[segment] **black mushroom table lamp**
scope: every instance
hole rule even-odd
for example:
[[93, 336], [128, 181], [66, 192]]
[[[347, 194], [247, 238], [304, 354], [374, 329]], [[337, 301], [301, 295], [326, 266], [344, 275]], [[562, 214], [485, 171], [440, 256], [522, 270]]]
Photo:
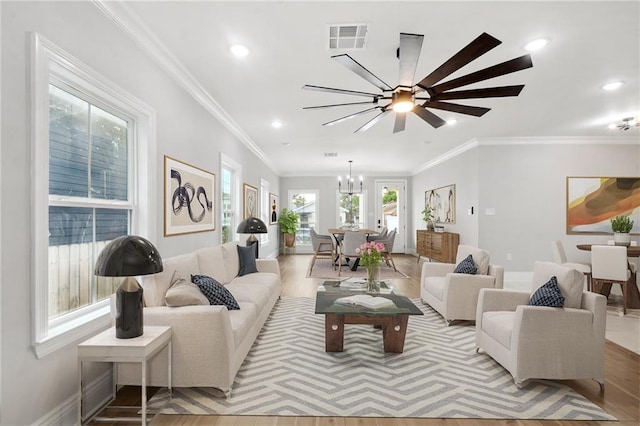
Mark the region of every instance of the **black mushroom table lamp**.
[[259, 255], [258, 250], [259, 244], [257, 239], [254, 234], [263, 234], [268, 232], [267, 227], [263, 221], [257, 218], [253, 217], [249, 217], [241, 222], [238, 226], [236, 232], [240, 234], [250, 234], [246, 241], [247, 246], [255, 245], [255, 254], [257, 259]]
[[110, 242], [100, 253], [95, 265], [95, 275], [105, 277], [127, 277], [116, 291], [116, 337], [123, 339], [138, 337], [143, 334], [143, 289], [136, 280], [136, 276], [155, 274], [163, 271], [163, 265], [161, 257], [154, 245], [144, 238], [137, 236], [121, 236]]

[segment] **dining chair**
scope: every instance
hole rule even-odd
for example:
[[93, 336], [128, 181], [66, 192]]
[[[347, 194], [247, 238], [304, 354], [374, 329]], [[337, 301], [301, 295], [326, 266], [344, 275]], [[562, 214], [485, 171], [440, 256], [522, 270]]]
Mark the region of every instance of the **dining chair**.
[[552, 243], [552, 247], [554, 262], [565, 267], [578, 270], [578, 271], [583, 273], [586, 277], [587, 285], [587, 291], [592, 291], [592, 266], [586, 263], [572, 262], [568, 262], [562, 241], [558, 240], [554, 240]]
[[593, 291], [608, 297], [612, 285], [616, 284], [620, 285], [623, 296], [623, 314], [626, 316], [628, 292], [628, 286], [632, 275], [627, 258], [627, 249], [625, 246], [605, 245], [593, 245], [591, 249]]
[[309, 272], [311, 272], [315, 263], [318, 258], [326, 258], [331, 259], [334, 271], [336, 269], [334, 260], [336, 256], [336, 250], [334, 240], [331, 236], [327, 235], [322, 235], [317, 233], [314, 228], [311, 228], [310, 231], [311, 240], [312, 244], [312, 248], [314, 252], [311, 263], [310, 267]]
[[393, 245], [394, 245], [395, 237], [397, 233], [396, 228], [388, 233], [384, 239], [376, 240], [377, 243], [382, 243], [385, 247], [381, 253], [382, 254], [382, 258], [388, 266], [393, 267], [394, 271], [397, 271], [395, 264], [392, 257]]
[[359, 259], [360, 255], [356, 250], [363, 244], [367, 242], [367, 237], [366, 233], [358, 231], [348, 231], [344, 233], [344, 237], [340, 245], [340, 260], [338, 266], [338, 276], [342, 275], [341, 274], [341, 269], [342, 265], [350, 259]]
[[376, 241], [383, 240], [388, 237], [387, 236], [389, 232], [387, 227], [383, 227], [380, 232], [376, 235], [369, 235], [368, 237], [368, 241]]

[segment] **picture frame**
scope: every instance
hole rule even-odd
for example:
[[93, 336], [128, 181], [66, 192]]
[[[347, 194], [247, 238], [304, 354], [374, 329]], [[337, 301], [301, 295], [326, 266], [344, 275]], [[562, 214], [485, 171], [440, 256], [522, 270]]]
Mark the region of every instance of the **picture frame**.
[[269, 224], [277, 224], [278, 222], [279, 207], [278, 204], [278, 196], [270, 192], [269, 197], [269, 207], [270, 209]]
[[456, 224], [456, 184], [452, 184], [432, 189], [425, 191], [425, 206], [429, 205], [434, 215], [433, 222], [441, 224]]
[[258, 218], [258, 204], [258, 192], [257, 188], [248, 184], [244, 183], [243, 186], [243, 219], [246, 219], [250, 217], [254, 217]]
[[610, 220], [619, 215], [629, 215], [630, 219], [634, 221], [634, 225], [631, 231], [631, 235], [640, 235], [640, 181], [640, 177], [609, 177], [587, 176], [566, 176], [566, 234], [571, 235], [583, 234], [602, 235], [612, 235]]
[[164, 164], [164, 236], [171, 236], [191, 233], [215, 231], [215, 174], [206, 170], [165, 155]]

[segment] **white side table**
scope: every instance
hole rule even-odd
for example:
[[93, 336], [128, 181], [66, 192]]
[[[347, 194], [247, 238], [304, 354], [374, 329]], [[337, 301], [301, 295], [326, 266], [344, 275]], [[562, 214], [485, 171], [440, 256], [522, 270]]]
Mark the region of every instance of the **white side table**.
[[[79, 424], [83, 426], [82, 411], [82, 399], [83, 393], [82, 370], [83, 362], [140, 362], [142, 371], [141, 381], [142, 393], [142, 413], [141, 417], [142, 425], [147, 425], [146, 410], [147, 406], [146, 389], [147, 361], [166, 347], [168, 348], [168, 386], [170, 397], [172, 393], [171, 370], [171, 327], [165, 326], [144, 326], [143, 335], [135, 338], [125, 339], [116, 338], [115, 331], [113, 327], [83, 342], [78, 345], [78, 373], [79, 381], [78, 414]], [[116, 398], [116, 366], [114, 365], [113, 389], [112, 400]], [[129, 421], [132, 419], [119, 419]], [[116, 418], [110, 421], [118, 421]]]

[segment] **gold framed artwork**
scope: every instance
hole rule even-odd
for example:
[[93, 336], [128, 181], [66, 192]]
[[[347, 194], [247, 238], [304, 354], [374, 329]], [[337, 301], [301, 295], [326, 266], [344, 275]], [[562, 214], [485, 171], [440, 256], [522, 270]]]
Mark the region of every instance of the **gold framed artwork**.
[[640, 234], [640, 177], [581, 177], [567, 176], [566, 181], [566, 234], [596, 234], [603, 235], [612, 233], [610, 220], [619, 215], [628, 215], [634, 223], [631, 233], [636, 235]]
[[269, 223], [272, 224], [277, 224], [278, 220], [278, 196], [274, 194], [270, 193], [269, 196], [269, 200], [270, 216]]
[[258, 192], [257, 188], [252, 186], [245, 183], [243, 187], [243, 219], [246, 219], [250, 217], [254, 217], [258, 218]]
[[429, 205], [434, 215], [434, 223], [455, 224], [456, 214], [456, 188], [455, 184], [445, 186], [425, 191], [425, 206]]
[[165, 155], [164, 160], [164, 236], [170, 236], [198, 232], [215, 231], [215, 174], [205, 170]]

